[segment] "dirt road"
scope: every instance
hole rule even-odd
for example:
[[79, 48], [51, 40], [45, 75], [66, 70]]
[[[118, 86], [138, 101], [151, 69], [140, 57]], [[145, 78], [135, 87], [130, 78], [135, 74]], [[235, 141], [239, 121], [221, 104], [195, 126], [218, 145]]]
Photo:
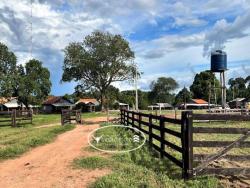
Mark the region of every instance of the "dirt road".
[[75, 158], [82, 156], [89, 156], [94, 154], [83, 149], [83, 147], [88, 147], [87, 136], [91, 131], [99, 126], [97, 121], [102, 121], [107, 118], [94, 118], [88, 120], [96, 123], [97, 124], [85, 125], [79, 125], [73, 130], [58, 136], [54, 142], [46, 145], [35, 148], [18, 158], [4, 161], [0, 163], [0, 188], [47, 188], [51, 187], [55, 188], [60, 187], [77, 187], [81, 188], [85, 187], [99, 177], [107, 174], [110, 170], [80, 170], [72, 168], [71, 163]]

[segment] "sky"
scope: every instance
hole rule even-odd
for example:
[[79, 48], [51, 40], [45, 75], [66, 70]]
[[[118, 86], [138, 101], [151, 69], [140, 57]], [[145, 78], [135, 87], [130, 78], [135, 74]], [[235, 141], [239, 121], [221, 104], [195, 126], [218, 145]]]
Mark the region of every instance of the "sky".
[[[61, 83], [62, 70], [64, 55], [63, 49], [71, 42], [82, 42], [85, 36], [96, 30], [106, 31], [116, 34], [121, 34], [130, 44], [131, 49], [135, 52], [135, 60], [142, 75], [138, 82], [139, 88], [143, 90], [148, 90], [152, 81], [162, 76], [175, 78], [181, 87], [192, 85], [195, 74], [210, 68], [210, 61], [209, 56], [210, 52], [216, 49], [222, 49], [228, 53], [228, 69], [226, 73], [227, 79], [237, 77], [250, 75], [250, 0], [184, 0], [180, 1], [172, 0], [77, 0], [32, 0], [32, 19], [31, 15], [31, 0], [0, 0], [0, 41], [8, 46], [17, 56], [19, 64], [25, 64], [31, 57], [30, 53], [32, 36], [33, 45], [32, 57], [42, 61], [44, 66], [50, 70], [51, 74], [52, 87], [51, 94], [56, 95], [72, 94], [76, 83]], [[113, 84], [121, 90], [132, 89], [133, 84], [125, 82]], [[32, 22], [32, 35], [30, 25]]]

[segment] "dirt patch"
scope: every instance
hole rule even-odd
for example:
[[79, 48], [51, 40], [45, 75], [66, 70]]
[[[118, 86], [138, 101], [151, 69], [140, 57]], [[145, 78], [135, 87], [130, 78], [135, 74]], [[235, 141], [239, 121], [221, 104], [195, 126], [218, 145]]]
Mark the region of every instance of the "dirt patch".
[[45, 128], [50, 127], [62, 125], [59, 123], [54, 123], [52, 124], [48, 124], [35, 127], [33, 128]]
[[[247, 188], [250, 187], [250, 181], [249, 177], [241, 176], [219, 176], [220, 181], [223, 186], [226, 187], [238, 188], [239, 187]], [[208, 166], [210, 166], [214, 168], [244, 168], [249, 167], [249, 162], [240, 162], [232, 161], [225, 159], [221, 159], [217, 161], [212, 163], [212, 164]]]
[[[36, 148], [16, 159], [7, 160], [0, 163], [0, 187], [7, 188], [19, 188], [26, 187], [24, 188], [33, 187], [39, 188], [41, 187], [45, 188], [50, 187], [85, 187], [89, 184], [95, 181], [95, 179], [104, 175], [108, 174], [111, 170], [100, 170], [72, 169], [71, 162], [76, 158], [82, 156], [93, 156], [101, 153], [92, 152], [82, 149], [88, 147], [87, 137], [90, 132], [99, 126], [98, 124], [93, 124], [91, 125], [79, 125], [73, 130], [58, 136], [56, 140], [52, 143]], [[105, 118], [92, 118], [93, 122], [105, 121]]]

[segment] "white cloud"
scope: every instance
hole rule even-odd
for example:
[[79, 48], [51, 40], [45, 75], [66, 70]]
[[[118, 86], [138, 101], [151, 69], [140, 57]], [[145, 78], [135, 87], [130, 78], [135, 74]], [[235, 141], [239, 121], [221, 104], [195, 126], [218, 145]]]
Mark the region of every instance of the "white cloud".
[[217, 49], [223, 49], [226, 42], [227, 42], [231, 39], [247, 37], [246, 36], [250, 34], [245, 32], [250, 26], [250, 9], [248, 12], [243, 15], [239, 16], [231, 23], [229, 23], [224, 19], [217, 21], [212, 29], [206, 33], [205, 39], [204, 50], [204, 55], [208, 55], [212, 50]]
[[[141, 38], [129, 41], [136, 53], [136, 60], [145, 74], [139, 81], [141, 88], [146, 88], [152, 80], [160, 76], [171, 76], [178, 80], [182, 85], [187, 85], [192, 81], [194, 73], [202, 70], [209, 66], [209, 59], [202, 57], [203, 46], [205, 41], [204, 51], [208, 51], [217, 46], [225, 46], [230, 61], [250, 59], [250, 56], [247, 47], [250, 42], [249, 32], [250, 34], [250, 15], [250, 0], [223, 0], [217, 1], [213, 0], [203, 1], [181, 0], [183, 1], [145, 0], [136, 0], [132, 1], [122, 0], [109, 0], [105, 1], [97, 0], [90, 0], [86, 1], [76, 0], [57, 0], [53, 1], [43, 0], [34, 0], [33, 5], [33, 29], [34, 57], [44, 61], [45, 65], [52, 70], [52, 76], [57, 84], [60, 80], [63, 57], [62, 49], [70, 42], [83, 40], [83, 37], [90, 33], [94, 30], [99, 29], [128, 36], [132, 33]], [[0, 0], [0, 40], [5, 43], [17, 54], [19, 62], [23, 64], [29, 59], [30, 39], [30, 0]], [[146, 40], [139, 34], [144, 34], [142, 30], [147, 30], [151, 27], [155, 29], [144, 38], [150, 38]], [[124, 89], [131, 88], [131, 85], [122, 84], [118, 86]], [[213, 26], [209, 28], [214, 21], [217, 20]], [[237, 16], [236, 20], [231, 20]]]
[[137, 55], [142, 56], [149, 59], [154, 59], [161, 58], [170, 53], [171, 52], [178, 51], [182, 49], [186, 49], [190, 47], [199, 46], [203, 44], [204, 37], [204, 33], [197, 33], [199, 34], [185, 35], [167, 35], [163, 37], [149, 41], [144, 41], [136, 43], [134, 47], [135, 47], [135, 51], [137, 52]]

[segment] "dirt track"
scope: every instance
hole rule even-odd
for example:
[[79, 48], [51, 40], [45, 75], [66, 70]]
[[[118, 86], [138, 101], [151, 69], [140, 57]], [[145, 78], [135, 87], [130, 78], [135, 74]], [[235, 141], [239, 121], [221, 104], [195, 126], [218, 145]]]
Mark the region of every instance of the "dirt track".
[[88, 146], [87, 139], [88, 133], [99, 126], [97, 122], [105, 120], [105, 118], [94, 118], [90, 120], [97, 124], [85, 125], [79, 125], [73, 130], [58, 136], [54, 142], [46, 145], [35, 148], [18, 158], [4, 161], [0, 163], [0, 188], [30, 188], [67, 187], [85, 187], [99, 177], [107, 174], [110, 170], [83, 170], [73, 169], [71, 165], [72, 160], [80, 156], [89, 156], [94, 154], [82, 148]]

